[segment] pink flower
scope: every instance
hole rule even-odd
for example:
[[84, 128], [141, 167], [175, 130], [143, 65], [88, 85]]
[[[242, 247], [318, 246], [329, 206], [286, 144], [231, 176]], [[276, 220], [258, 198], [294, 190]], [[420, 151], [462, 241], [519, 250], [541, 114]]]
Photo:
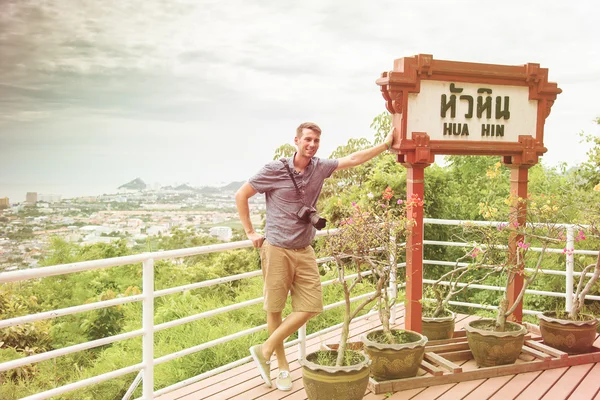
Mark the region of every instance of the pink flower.
[[575, 241], [585, 240], [586, 238], [586, 237], [583, 231], [581, 229], [578, 233], [578, 235], [575, 239]]
[[403, 204], [403, 200], [402, 199], [398, 199], [397, 202], [398, 205]]
[[519, 247], [526, 250], [527, 249], [530, 247], [530, 243], [525, 243], [522, 241], [520, 241], [517, 243], [518, 247]]
[[574, 251], [574, 249], [570, 249], [564, 248], [562, 252], [563, 254], [572, 255], [573, 255]]

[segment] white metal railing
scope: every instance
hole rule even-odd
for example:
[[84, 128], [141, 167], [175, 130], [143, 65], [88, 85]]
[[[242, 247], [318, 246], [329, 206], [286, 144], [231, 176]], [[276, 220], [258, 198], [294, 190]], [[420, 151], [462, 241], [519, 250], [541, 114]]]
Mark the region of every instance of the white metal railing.
[[[155, 291], [154, 286], [154, 264], [156, 260], [171, 259], [251, 247], [251, 241], [246, 241], [140, 254], [122, 257], [0, 273], [0, 283], [14, 282], [133, 264], [142, 264], [142, 294], [23, 316], [0, 321], [0, 329], [12, 326], [135, 302], [142, 302], [142, 329], [124, 333], [6, 362], [0, 364], [0, 372], [17, 368], [26, 365], [132, 338], [142, 336], [142, 362], [97, 376], [69, 384], [30, 396], [25, 399], [43, 399], [135, 372], [139, 372], [124, 398], [130, 398], [138, 384], [142, 381], [142, 400], [152, 398], [250, 361], [250, 356], [154, 392], [154, 366], [266, 329], [266, 324], [251, 328], [202, 344], [154, 359], [154, 333], [166, 329], [256, 304], [262, 303], [262, 297], [208, 311], [160, 324], [154, 326], [154, 298], [258, 276], [262, 273], [256, 271]], [[573, 271], [574, 254], [596, 255], [598, 251], [576, 250], [566, 257], [565, 271], [541, 270], [542, 273], [565, 276], [566, 288], [564, 293], [530, 290], [526, 293], [566, 298], [566, 307], [570, 308], [573, 289], [573, 277], [581, 274]], [[286, 343], [286, 347], [299, 344], [299, 357], [304, 357], [306, 340], [337, 328], [341, 325], [307, 335], [305, 326], [299, 330], [298, 339]], [[494, 225], [499, 223], [448, 220], [425, 219], [423, 223], [445, 225], [480, 224]], [[424, 245], [447, 246], [467, 246], [467, 243], [424, 240]], [[574, 248], [574, 225], [564, 225], [567, 232], [567, 248]], [[480, 308], [495, 308], [494, 306], [460, 302], [449, 302], [456, 305]], [[455, 265], [452, 261], [424, 260], [424, 265]], [[486, 285], [469, 285], [473, 289], [501, 290], [505, 288]], [[327, 311], [345, 303], [341, 301], [324, 307]], [[398, 286], [394, 275], [390, 291], [394, 294]], [[333, 231], [318, 232], [318, 236], [333, 235]], [[368, 293], [351, 299], [356, 302], [372, 293]], [[318, 259], [319, 263], [331, 261], [331, 257]], [[335, 280], [322, 282], [323, 286], [331, 285]], [[594, 300], [600, 300], [600, 296], [586, 296]], [[562, 249], [549, 249], [550, 252], [562, 252]], [[428, 284], [433, 283], [432, 279], [423, 281]], [[350, 275], [345, 279], [353, 279], [356, 275]], [[523, 313], [537, 313], [525, 309]], [[403, 262], [397, 267], [405, 267]]]
[[[565, 292], [563, 293], [527, 289], [525, 293], [565, 298], [565, 310], [571, 310], [573, 300], [574, 276], [581, 276], [581, 272], [574, 272], [574, 258], [575, 254], [588, 255], [598, 255], [599, 251], [583, 250], [575, 250], [566, 254], [565, 271], [549, 270], [543, 269], [539, 271], [544, 274], [561, 275], [565, 277]], [[441, 225], [466, 225], [497, 226], [505, 223], [497, 221], [475, 221], [447, 220], [424, 218], [424, 224]], [[563, 227], [566, 231], [566, 248], [570, 249], [574, 249], [575, 243], [575, 230], [580, 225], [568, 224], [556, 224], [555, 227]], [[424, 245], [458, 246], [461, 247], [468, 246], [468, 243], [423, 240]], [[487, 309], [496, 309], [496, 306], [450, 301], [449, 303], [455, 305]], [[470, 288], [500, 291], [506, 290], [502, 287], [485, 285], [469, 285]], [[455, 265], [455, 262], [424, 260], [423, 264], [438, 265], [444, 265], [448, 266]], [[555, 248], [548, 248], [545, 252], [552, 253], [563, 253], [563, 249]], [[600, 300], [600, 296], [586, 295], [586, 299], [595, 300]], [[524, 314], [539, 314], [541, 311], [523, 310]], [[423, 279], [423, 283], [431, 284], [436, 281]], [[528, 250], [540, 252], [541, 248], [531, 248]], [[594, 273], [587, 273], [586, 276], [591, 277]], [[533, 272], [533, 269], [526, 268], [527, 271]], [[441, 282], [445, 285], [450, 284], [447, 282]], [[458, 265], [467, 265], [465, 262]], [[458, 284], [458, 286], [466, 286], [463, 284]]]

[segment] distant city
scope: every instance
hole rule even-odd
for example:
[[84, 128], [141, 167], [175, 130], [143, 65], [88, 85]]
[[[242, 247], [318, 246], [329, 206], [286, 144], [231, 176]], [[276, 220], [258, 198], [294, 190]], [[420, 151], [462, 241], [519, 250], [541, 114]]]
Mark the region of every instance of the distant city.
[[[69, 242], [85, 245], [97, 243], [109, 243], [124, 239], [129, 248], [155, 242], [158, 237], [170, 236], [175, 229], [190, 231], [193, 235], [213, 237], [225, 242], [231, 240], [236, 229], [242, 229], [235, 206], [234, 194], [243, 182], [234, 182], [221, 187], [207, 187], [195, 188], [186, 184], [175, 186], [149, 186], [139, 178], [118, 187], [114, 194], [63, 199], [61, 194], [29, 192], [25, 193], [25, 201], [13, 203], [9, 197], [0, 197], [0, 271], [37, 267], [41, 259], [48, 254], [51, 241], [57, 237]], [[254, 196], [250, 201], [251, 216], [258, 224], [265, 209], [264, 196]]]

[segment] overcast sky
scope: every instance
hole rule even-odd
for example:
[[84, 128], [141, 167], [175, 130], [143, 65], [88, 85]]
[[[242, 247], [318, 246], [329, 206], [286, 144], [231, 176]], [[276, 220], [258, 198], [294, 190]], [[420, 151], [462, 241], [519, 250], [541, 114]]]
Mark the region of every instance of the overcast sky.
[[306, 0], [299, 2], [263, 0], [0, 0], [0, 197], [9, 196], [12, 202], [24, 200], [27, 190], [68, 196], [114, 192], [118, 186], [140, 176], [146, 183], [206, 185], [245, 180], [272, 158], [275, 149], [285, 143], [292, 143], [296, 126], [307, 120], [317, 122], [323, 129], [320, 157], [328, 157], [331, 151], [351, 138], [374, 138], [369, 126], [374, 116], [386, 110], [376, 80], [383, 71], [392, 70], [394, 59], [421, 53], [431, 54], [438, 59], [517, 65], [533, 62], [550, 69], [550, 79], [563, 88], [546, 123], [544, 164], [555, 165], [562, 160], [574, 165], [584, 160], [587, 145], [579, 143], [578, 132], [600, 133], [593, 120], [600, 115], [600, 2], [594, 0], [564, 1], [390, 1]]

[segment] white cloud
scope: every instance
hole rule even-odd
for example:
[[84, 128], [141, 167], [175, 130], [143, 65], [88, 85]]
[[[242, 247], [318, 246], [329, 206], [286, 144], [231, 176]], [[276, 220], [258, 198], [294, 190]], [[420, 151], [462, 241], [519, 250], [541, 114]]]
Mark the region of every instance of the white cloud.
[[394, 59], [421, 53], [432, 53], [435, 58], [502, 64], [541, 63], [564, 91], [558, 98], [546, 125], [546, 146], [550, 149], [544, 160], [552, 165], [563, 159], [573, 164], [585, 158], [585, 145], [577, 143], [577, 131], [599, 132], [592, 119], [600, 114], [595, 98], [600, 88], [600, 47], [596, 44], [598, 3], [587, 0], [572, 3], [513, 0], [493, 3], [477, 1], [361, 2], [307, 0], [300, 3], [264, 1], [179, 0], [149, 1], [139, 0], [71, 1], [11, 0], [0, 7], [0, 157], [19, 169], [0, 171], [0, 191], [11, 183], [35, 186], [57, 181], [65, 187], [95, 180], [108, 188], [140, 176], [148, 181], [187, 181], [194, 184], [245, 179], [271, 157], [275, 148], [292, 140], [295, 127], [304, 120], [314, 120], [325, 130], [320, 155], [324, 156], [351, 137], [372, 137], [368, 129], [371, 119], [385, 108], [375, 80], [383, 71], [392, 69]]

